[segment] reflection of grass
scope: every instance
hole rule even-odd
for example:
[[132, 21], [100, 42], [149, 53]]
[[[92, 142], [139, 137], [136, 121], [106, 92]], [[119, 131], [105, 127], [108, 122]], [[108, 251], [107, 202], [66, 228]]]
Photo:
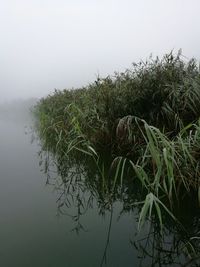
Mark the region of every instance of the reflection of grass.
[[[148, 221], [143, 229], [134, 238], [134, 245], [140, 254], [142, 253], [141, 266], [151, 266], [144, 263], [147, 259], [152, 258], [152, 266], [156, 266], [157, 261], [162, 262], [161, 266], [169, 266], [175, 262], [184, 262], [183, 255], [196, 258], [199, 254], [199, 233], [198, 220], [199, 216], [197, 203], [195, 204], [192, 197], [181, 198], [180, 205], [175, 203], [178, 209], [179, 218], [185, 229], [190, 229], [188, 233], [178, 224], [174, 222], [173, 215], [163, 207], [161, 201], [155, 197], [152, 193], [147, 194], [145, 206], [142, 210], [146, 210], [146, 217], [143, 211], [138, 217], [139, 203], [144, 204], [145, 194], [137, 184], [139, 180], [135, 179], [135, 181], [130, 177], [126, 177], [126, 166], [124, 169], [123, 176], [123, 182], [121, 185], [121, 172], [124, 164], [128, 166], [128, 160], [121, 157], [114, 160], [112, 166], [113, 174], [105, 168], [99, 158], [95, 157], [99, 168], [97, 168], [91, 157], [84, 157], [83, 153], [76, 154], [76, 158], [71, 157], [66, 160], [66, 157], [57, 159], [53, 165], [54, 159], [47, 153], [39, 153], [43, 155], [43, 161], [42, 165], [47, 173], [47, 181], [54, 187], [57, 194], [58, 215], [67, 215], [73, 220], [74, 224], [73, 230], [77, 232], [88, 230], [88, 226], [83, 218], [93, 209], [105, 218], [110, 212], [110, 220], [107, 239], [102, 260], [102, 264], [104, 263], [107, 255], [108, 244], [110, 239], [110, 229], [112, 221], [112, 212], [120, 205], [120, 212], [118, 207], [117, 220], [121, 220], [125, 216], [132, 214], [130, 218], [133, 219], [132, 215], [140, 221], [139, 226], [140, 228], [145, 221]], [[160, 224], [156, 207], [156, 203], [162, 213], [162, 236], [160, 232]], [[55, 173], [54, 164], [57, 166], [58, 174]], [[55, 179], [55, 174], [60, 176]]]
[[101, 174], [103, 190], [107, 190], [106, 176], [104, 164], [100, 160], [100, 149], [109, 148], [114, 160], [111, 165], [112, 183], [112, 191], [114, 192], [117, 183], [123, 184], [129, 169], [134, 177], [140, 182], [146, 193], [146, 198], [140, 215], [139, 226], [141, 227], [147, 215], [154, 211], [162, 227], [162, 213], [166, 212], [174, 218], [172, 213], [175, 200], [180, 198], [180, 193], [183, 189], [187, 192], [194, 189], [198, 192], [199, 184], [200, 126], [199, 122], [200, 112], [200, 73], [197, 63], [193, 59], [188, 62], [184, 62], [180, 54], [176, 55], [171, 53], [160, 59], [153, 59], [133, 65], [133, 69], [103, 79], [99, 78], [92, 84], [82, 89], [58, 91], [39, 102], [35, 109], [35, 113], [38, 119], [38, 132], [42, 140], [44, 149], [52, 152], [63, 159], [79, 151], [91, 156], [95, 162], [98, 170]]

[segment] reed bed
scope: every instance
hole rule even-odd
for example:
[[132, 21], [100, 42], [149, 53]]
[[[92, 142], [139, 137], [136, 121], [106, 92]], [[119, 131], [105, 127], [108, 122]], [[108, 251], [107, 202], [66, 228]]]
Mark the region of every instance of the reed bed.
[[195, 59], [185, 60], [180, 51], [176, 55], [172, 52], [166, 55], [162, 59], [149, 57], [145, 62], [134, 63], [132, 68], [105, 78], [98, 78], [94, 83], [82, 88], [61, 91], [57, 90], [52, 94], [40, 100], [34, 111], [37, 121], [37, 130], [43, 144], [44, 149], [64, 158], [82, 152], [93, 158], [101, 174], [102, 180], [111, 179], [110, 177], [105, 177], [104, 165], [99, 165], [102, 151], [107, 150], [112, 159], [110, 166], [114, 190], [118, 179], [122, 185], [129, 171], [133, 177], [133, 181], [138, 180], [146, 192], [146, 197], [142, 204], [139, 222], [139, 228], [141, 228], [146, 218], [154, 213], [158, 218], [162, 229], [162, 212], [168, 213], [175, 220], [173, 213], [173, 203], [182, 198], [182, 193], [195, 192], [200, 202], [200, 188], [199, 169], [200, 147], [200, 75], [199, 66]]

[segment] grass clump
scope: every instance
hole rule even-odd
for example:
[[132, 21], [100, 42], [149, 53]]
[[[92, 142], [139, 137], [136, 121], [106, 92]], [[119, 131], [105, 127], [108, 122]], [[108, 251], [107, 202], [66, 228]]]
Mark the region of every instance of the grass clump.
[[192, 122], [196, 121], [200, 115], [200, 75], [198, 66], [195, 60], [192, 59], [186, 63], [182, 58], [180, 52], [177, 56], [171, 53], [160, 59], [155, 59], [151, 58], [145, 62], [141, 62], [134, 64], [132, 69], [127, 70], [123, 73], [115, 73], [114, 77], [109, 76], [105, 78], [99, 78], [93, 83], [85, 87], [74, 90], [65, 90], [61, 91], [57, 90], [51, 95], [45, 98], [41, 99], [37, 107], [37, 112], [42, 130], [49, 128], [48, 134], [54, 132], [55, 142], [58, 138], [57, 130], [63, 129], [66, 135], [70, 134], [72, 129], [74, 130], [73, 134], [82, 135], [93, 144], [113, 145], [116, 139], [116, 128], [118, 124], [118, 141], [126, 143], [127, 139], [126, 125], [127, 121], [121, 119], [129, 115], [135, 116], [145, 120], [149, 124], [159, 128], [163, 132], [167, 134], [175, 135], [185, 126]]
[[[41, 99], [35, 109], [35, 113], [38, 120], [38, 131], [45, 149], [57, 155], [69, 155], [75, 151], [81, 151], [93, 156], [98, 164], [100, 151], [107, 148], [114, 159], [112, 166], [116, 166], [116, 171], [113, 180], [113, 191], [119, 176], [121, 185], [128, 168], [132, 170], [136, 179], [140, 181], [146, 192], [146, 197], [140, 219], [141, 226], [146, 215], [151, 214], [153, 207], [162, 225], [161, 209], [174, 217], [172, 213], [174, 200], [179, 198], [179, 192], [183, 189], [187, 192], [193, 190], [200, 191], [199, 170], [200, 142], [200, 71], [197, 62], [193, 59], [185, 61], [179, 51], [177, 55], [171, 52], [160, 59], [151, 57], [146, 61], [133, 64], [132, 69], [103, 78], [99, 78], [93, 83], [85, 87], [74, 90], [56, 90], [53, 94]], [[168, 204], [164, 204], [163, 198], [167, 200]]]

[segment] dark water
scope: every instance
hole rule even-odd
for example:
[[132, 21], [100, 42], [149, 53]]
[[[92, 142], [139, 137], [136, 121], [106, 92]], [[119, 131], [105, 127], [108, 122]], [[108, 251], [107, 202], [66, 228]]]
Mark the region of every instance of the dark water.
[[[37, 141], [31, 143], [31, 135], [26, 133], [25, 125], [31, 125], [27, 120], [6, 120], [0, 119], [0, 267], [80, 267], [85, 266], [89, 267], [104, 266], [112, 267], [149, 266], [185, 266], [200, 266], [187, 257], [190, 246], [187, 246], [189, 238], [198, 234], [199, 228], [198, 216], [192, 207], [184, 218], [186, 225], [191, 231], [188, 239], [175, 224], [166, 218], [166, 225], [164, 229], [164, 237], [163, 240], [156, 228], [156, 224], [147, 223], [139, 235], [137, 231], [138, 213], [138, 208], [132, 204], [137, 198], [138, 191], [131, 191], [126, 188], [107, 194], [101, 191], [101, 185], [95, 182], [96, 176], [95, 171], [87, 169], [80, 162], [79, 171], [76, 165], [69, 168], [58, 166], [58, 171], [50, 156], [43, 153], [37, 154], [41, 149]], [[67, 182], [62, 178], [68, 176], [71, 171], [71, 181]]]

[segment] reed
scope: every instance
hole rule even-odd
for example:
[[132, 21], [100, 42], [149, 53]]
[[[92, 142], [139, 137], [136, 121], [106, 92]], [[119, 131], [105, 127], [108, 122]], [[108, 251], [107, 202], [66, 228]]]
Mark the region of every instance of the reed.
[[104, 186], [105, 180], [110, 178], [106, 177], [104, 165], [101, 159], [101, 151], [107, 149], [112, 159], [111, 169], [113, 174], [112, 191], [114, 191], [118, 181], [123, 184], [129, 171], [134, 179], [140, 182], [146, 193], [146, 197], [142, 206], [139, 222], [139, 229], [143, 224], [147, 215], [151, 216], [153, 209], [162, 227], [162, 213], [167, 212], [174, 220], [173, 209], [173, 203], [180, 198], [180, 192], [197, 192], [200, 201], [199, 161], [200, 157], [200, 73], [198, 63], [193, 59], [186, 62], [179, 51], [176, 55], [171, 52], [160, 59], [151, 57], [146, 61], [133, 64], [132, 69], [103, 78], [99, 78], [93, 83], [85, 87], [74, 90], [56, 90], [53, 94], [41, 99], [35, 108], [34, 112], [37, 119], [37, 130], [45, 150], [50, 151], [63, 159], [78, 153], [82, 152], [92, 157], [100, 173]]

